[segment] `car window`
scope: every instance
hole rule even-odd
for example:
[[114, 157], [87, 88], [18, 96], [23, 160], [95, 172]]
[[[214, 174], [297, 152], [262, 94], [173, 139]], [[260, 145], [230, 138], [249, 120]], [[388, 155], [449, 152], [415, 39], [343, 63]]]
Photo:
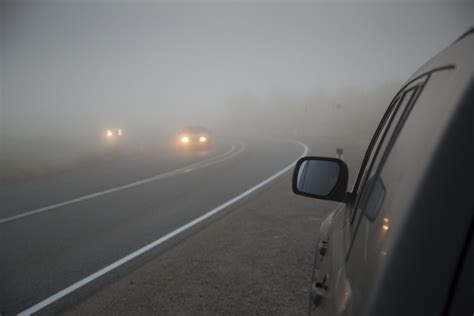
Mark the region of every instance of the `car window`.
[[[379, 147], [380, 143], [390, 121], [394, 111], [397, 107], [400, 100], [400, 96], [396, 96], [391, 103], [384, 115], [370, 143], [366, 153], [356, 181], [352, 192], [359, 192], [359, 187], [363, 187], [367, 178], [368, 173], [377, 152], [377, 148]], [[351, 222], [353, 221], [356, 214], [356, 208], [353, 208], [351, 215]], [[354, 204], [357, 205], [358, 201]]]
[[[400, 128], [400, 124], [391, 124], [386, 131], [387, 138], [384, 136], [380, 147], [378, 151], [380, 154], [375, 157], [373, 165], [369, 173], [369, 179], [373, 177], [379, 166], [384, 157], [389, 154], [387, 150], [392, 136], [394, 135], [396, 130]], [[413, 104], [415, 97], [419, 90], [418, 86], [406, 91], [403, 95], [400, 103], [398, 107], [399, 110], [394, 114], [394, 122], [399, 123], [402, 118], [407, 116], [410, 109], [409, 105]]]
[[361, 191], [360, 198], [355, 207], [355, 213], [357, 218], [354, 222], [352, 231], [354, 236], [358, 230], [361, 222], [362, 216], [365, 215], [371, 222], [375, 221], [383, 204], [386, 193], [386, 188], [383, 180], [380, 174], [380, 168], [386, 158], [390, 148], [389, 148], [401, 127], [403, 122], [406, 118], [422, 88], [422, 84], [418, 83], [402, 92], [396, 107], [392, 112], [389, 120], [379, 138], [378, 146], [374, 151], [373, 158], [365, 172], [367, 177], [367, 181]]
[[[356, 208], [357, 210], [360, 209], [373, 220], [376, 216], [379, 208], [383, 201], [383, 196], [385, 195], [385, 191], [381, 189], [383, 187], [382, 180], [374, 177], [375, 172], [387, 147], [387, 145], [396, 128], [397, 124], [407, 108], [409, 103], [412, 102], [417, 88], [413, 88], [404, 92], [401, 97], [399, 102], [393, 111], [389, 121], [380, 138], [378, 146], [375, 150], [370, 166], [367, 168], [366, 173], [368, 176], [368, 180], [362, 192], [360, 201]], [[375, 201], [378, 201], [375, 205]]]
[[[373, 166], [373, 162], [377, 155], [379, 151], [380, 145], [384, 137], [389, 126], [393, 120], [393, 116], [399, 107], [398, 105], [401, 99], [398, 95], [397, 97], [395, 97], [384, 116], [370, 145], [368, 150], [368, 154], [366, 154], [366, 160], [361, 168], [358, 179], [354, 188], [354, 192], [358, 191], [363, 192], [363, 189], [366, 185], [367, 179], [372, 166]], [[358, 197], [355, 203], [351, 213], [351, 222], [353, 222], [358, 212], [357, 211], [360, 199], [364, 194], [358, 194]], [[360, 184], [360, 190], [357, 189]]]
[[354, 192], [357, 192], [358, 196], [351, 213], [351, 222], [353, 225], [353, 233], [356, 231], [357, 221], [354, 221], [359, 213], [361, 203], [368, 203], [367, 194], [370, 190], [372, 185], [377, 181], [368, 181], [374, 174], [380, 164], [382, 157], [386, 156], [386, 149], [393, 135], [400, 127], [398, 124], [402, 117], [407, 117], [411, 105], [415, 100], [421, 91], [422, 86], [426, 83], [427, 77], [422, 77], [414, 82], [397, 94], [384, 117], [374, 138], [370, 154], [365, 163], [361, 169], [358, 181], [359, 181], [360, 188], [355, 188]]

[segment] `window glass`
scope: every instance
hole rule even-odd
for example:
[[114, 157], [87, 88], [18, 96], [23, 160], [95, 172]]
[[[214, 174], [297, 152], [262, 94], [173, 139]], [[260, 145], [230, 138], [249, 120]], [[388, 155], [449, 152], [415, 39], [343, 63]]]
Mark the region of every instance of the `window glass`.
[[[362, 191], [358, 189], [359, 185], [364, 186], [366, 180], [371, 166], [376, 154], [378, 148], [387, 128], [387, 126], [391, 120], [393, 113], [397, 106], [401, 98], [398, 97], [394, 99], [384, 115], [381, 122], [371, 143], [371, 147], [369, 147], [370, 154], [366, 157], [364, 162], [359, 173], [358, 178], [354, 187], [354, 192]], [[356, 214], [355, 210], [358, 208], [354, 208], [351, 216], [351, 221], [353, 221]], [[360, 204], [356, 201], [356, 205]]]
[[370, 171], [370, 175], [369, 178], [372, 178], [377, 170], [384, 156], [388, 154], [386, 151], [391, 139], [391, 137], [394, 133], [396, 128], [400, 128], [397, 123], [400, 122], [401, 118], [406, 115], [409, 109], [408, 105], [409, 105], [415, 95], [417, 91], [416, 87], [405, 92], [399, 105], [397, 110], [394, 115], [394, 121], [397, 124], [390, 124], [387, 130], [386, 135], [389, 137], [384, 137], [381, 145], [379, 150], [380, 154], [376, 156], [374, 161], [373, 166]]
[[401, 120], [407, 113], [410, 104], [413, 100], [418, 90], [418, 86], [404, 92], [399, 103], [396, 108], [392, 113], [389, 121], [381, 135], [378, 147], [375, 151], [374, 157], [368, 169], [367, 167], [368, 180], [362, 191], [361, 198], [357, 209], [363, 210], [364, 214], [372, 221], [376, 218], [385, 196], [385, 188], [382, 180], [376, 173], [383, 157], [386, 156], [387, 149], [397, 128], [400, 128], [399, 123]]
[[333, 161], [317, 160], [305, 160], [302, 164], [299, 171], [297, 189], [306, 193], [324, 196], [328, 195], [333, 189], [337, 183], [340, 173], [340, 168], [339, 164]]

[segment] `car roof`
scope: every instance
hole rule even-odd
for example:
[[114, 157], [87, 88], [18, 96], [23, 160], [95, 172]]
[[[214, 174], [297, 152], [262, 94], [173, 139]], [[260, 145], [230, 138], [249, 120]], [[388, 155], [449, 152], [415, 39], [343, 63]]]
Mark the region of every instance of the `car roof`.
[[453, 43], [455, 43], [461, 40], [467, 36], [472, 35], [474, 32], [474, 25], [472, 26], [463, 34]]
[[449, 46], [435, 56], [429, 60], [424, 64], [413, 74], [411, 78], [413, 78], [437, 68], [444, 67], [448, 65], [456, 65], [460, 69], [467, 69], [471, 70], [473, 66], [473, 56], [469, 54], [465, 54], [466, 50], [472, 49], [474, 33], [474, 26], [468, 30], [461, 36]]

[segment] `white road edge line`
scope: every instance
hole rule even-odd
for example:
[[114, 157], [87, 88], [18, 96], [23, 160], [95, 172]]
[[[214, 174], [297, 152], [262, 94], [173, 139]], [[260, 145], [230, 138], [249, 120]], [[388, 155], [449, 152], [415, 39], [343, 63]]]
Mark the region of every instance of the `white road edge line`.
[[[19, 313], [18, 316], [24, 316], [33, 314], [89, 283], [93, 281], [133, 259], [137, 257], [179, 234], [210, 217], [229, 206], [271, 182], [285, 173], [295, 165], [296, 160], [289, 165], [270, 177], [251, 188], [212, 210], [173, 231], [150, 243], [130, 254], [122, 258], [92, 274], [81, 280], [58, 292], [29, 308]], [[298, 159], [307, 155], [309, 149], [304, 143], [297, 141], [291, 141], [300, 144], [304, 149], [304, 151]]]
[[[9, 217], [0, 219], [0, 224], [16, 220], [64, 206], [69, 205], [94, 198], [100, 196], [108, 194], [133, 187], [162, 179], [196, 170], [198, 168], [205, 167], [229, 158], [234, 156], [235, 145], [232, 145], [230, 150], [218, 155], [180, 168], [137, 181], [124, 185], [98, 192], [90, 194], [44, 207]], [[235, 154], [239, 153], [244, 149], [236, 151]], [[245, 145], [241, 144], [239, 145], [243, 146]]]

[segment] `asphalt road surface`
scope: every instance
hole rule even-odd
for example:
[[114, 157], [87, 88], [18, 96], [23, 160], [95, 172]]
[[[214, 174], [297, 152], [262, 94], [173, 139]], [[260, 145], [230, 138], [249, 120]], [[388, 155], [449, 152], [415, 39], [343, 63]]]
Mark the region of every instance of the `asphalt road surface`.
[[297, 159], [306, 150], [302, 144], [283, 140], [263, 140], [248, 142], [237, 141], [223, 143], [207, 153], [148, 152], [142, 155], [132, 155], [98, 166], [79, 169], [25, 183], [0, 187], [0, 252], [1, 256], [0, 315], [16, 314], [33, 307], [61, 291], [166, 235], [232, 199], [276, 174]]

